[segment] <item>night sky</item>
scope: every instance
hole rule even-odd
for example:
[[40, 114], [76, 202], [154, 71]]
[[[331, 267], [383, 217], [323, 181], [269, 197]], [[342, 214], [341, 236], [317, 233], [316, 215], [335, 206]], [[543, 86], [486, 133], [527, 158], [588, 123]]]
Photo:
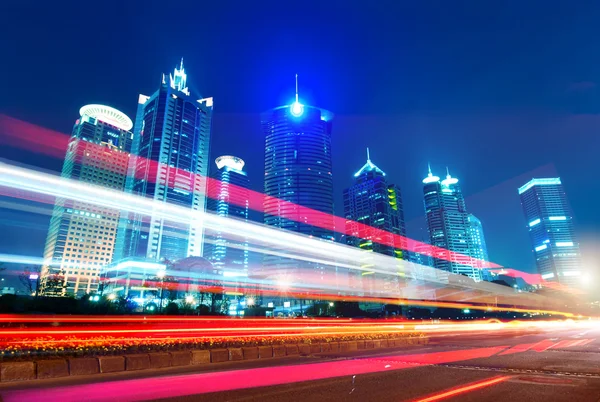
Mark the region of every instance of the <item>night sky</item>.
[[[469, 210], [482, 219], [491, 260], [505, 266], [533, 272], [534, 262], [516, 189], [534, 176], [560, 175], [575, 215], [576, 228], [582, 240], [585, 263], [598, 266], [600, 214], [598, 210], [600, 191], [597, 156], [600, 144], [600, 6], [596, 1], [561, 2], [561, 7], [547, 1], [419, 1], [299, 1], [103, 1], [99, 2], [7, 0], [0, 5], [1, 54], [0, 113], [69, 134], [81, 106], [91, 103], [109, 104], [134, 118], [138, 93], [149, 95], [157, 89], [162, 72], [170, 72], [183, 56], [191, 91], [215, 98], [212, 157], [230, 153], [245, 159], [254, 189], [262, 190], [263, 146], [259, 112], [292, 102], [295, 76], [298, 72], [301, 101], [334, 111], [333, 147], [336, 214], [343, 214], [341, 195], [365, 160], [368, 146], [373, 160], [402, 191], [410, 236], [422, 240], [423, 212], [421, 183], [430, 161], [435, 173], [443, 176], [446, 165], [460, 179]], [[41, 256], [49, 218], [0, 209], [0, 252]], [[0, 157], [48, 169], [59, 170], [62, 161], [0, 146]]]

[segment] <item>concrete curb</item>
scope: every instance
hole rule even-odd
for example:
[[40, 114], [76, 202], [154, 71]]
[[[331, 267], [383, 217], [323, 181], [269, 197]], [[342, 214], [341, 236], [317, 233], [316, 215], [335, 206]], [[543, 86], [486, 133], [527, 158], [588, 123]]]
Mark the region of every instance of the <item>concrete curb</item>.
[[120, 356], [109, 356], [61, 359], [47, 359], [23, 362], [0, 362], [0, 382], [10, 382], [84, 375], [89, 375], [127, 371], [133, 371], [178, 366], [203, 365], [223, 362], [291, 356], [304, 355], [326, 352], [347, 352], [365, 349], [383, 348], [397, 346], [427, 344], [429, 338], [420, 338], [415, 337], [378, 340], [366, 340], [305, 344], [292, 344], [207, 350], [193, 350], [143, 353]]

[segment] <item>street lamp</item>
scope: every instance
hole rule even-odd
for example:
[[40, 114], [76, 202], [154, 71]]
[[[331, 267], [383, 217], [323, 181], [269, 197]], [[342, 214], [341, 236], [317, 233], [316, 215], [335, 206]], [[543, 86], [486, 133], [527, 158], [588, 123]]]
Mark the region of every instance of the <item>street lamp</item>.
[[162, 312], [163, 301], [163, 297], [164, 279], [166, 274], [165, 270], [161, 270], [157, 272], [157, 276], [160, 280], [160, 297], [159, 312]]
[[191, 295], [189, 295], [185, 297], [185, 302], [189, 304], [192, 304], [194, 301], [194, 297]]
[[34, 280], [36, 281], [35, 296], [36, 300], [38, 298], [39, 288], [39, 281], [40, 277], [39, 274], [37, 274], [33, 273], [35, 274], [30, 274], [29, 277], [30, 280]]
[[113, 293], [112, 293], [108, 295], [107, 298], [112, 301], [116, 299], [116, 295]]
[[254, 306], [255, 302], [255, 299], [253, 297], [250, 297], [246, 298], [246, 305], [249, 307]]

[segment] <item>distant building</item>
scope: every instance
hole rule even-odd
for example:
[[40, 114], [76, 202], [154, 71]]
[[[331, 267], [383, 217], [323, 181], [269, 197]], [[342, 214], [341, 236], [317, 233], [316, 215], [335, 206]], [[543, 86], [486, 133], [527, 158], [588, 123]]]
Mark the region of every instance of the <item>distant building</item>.
[[213, 98], [202, 98], [188, 89], [187, 76], [182, 63], [170, 76], [163, 75], [159, 89], [151, 96], [139, 95], [134, 135], [133, 152], [137, 158], [130, 163], [127, 191], [134, 195], [199, 211], [197, 218], [187, 224], [172, 222], [157, 216], [144, 216], [129, 212], [121, 221], [116, 260], [133, 257], [147, 259], [151, 261], [176, 260], [192, 256], [202, 256], [203, 226], [202, 217], [206, 207], [206, 178], [209, 166], [209, 149], [213, 102]]
[[[400, 259], [407, 259], [405, 236], [406, 234], [402, 201], [400, 189], [387, 181], [386, 174], [370, 161], [369, 151], [367, 148], [367, 160], [364, 166], [354, 174], [354, 184], [345, 190], [343, 194], [346, 223], [346, 243], [366, 251], [370, 251], [391, 256]], [[363, 289], [365, 276], [375, 274], [368, 269], [373, 265], [369, 254], [364, 255], [365, 260], [361, 262], [363, 270], [358, 275], [357, 281], [362, 282]], [[385, 287], [392, 287], [387, 278], [383, 280]], [[375, 234], [372, 228], [378, 229], [382, 231]], [[359, 285], [350, 283], [351, 288]]]
[[[334, 219], [331, 138], [333, 113], [320, 108], [301, 104], [296, 90], [296, 100], [290, 105], [279, 106], [262, 114], [262, 125], [265, 136], [265, 163], [264, 192], [267, 197], [264, 206], [264, 224], [291, 231], [326, 241], [334, 241]], [[292, 281], [297, 273], [298, 261], [268, 254], [264, 259], [261, 270], [253, 270], [253, 275], [267, 277], [286, 277]], [[321, 269], [315, 265], [314, 269]]]
[[[58, 296], [67, 294], [79, 296], [96, 291], [101, 269], [112, 262], [120, 211], [99, 205], [64, 199], [57, 199], [54, 208], [48, 232], [44, 254], [45, 263], [42, 268], [40, 280], [40, 292], [45, 295], [54, 295]], [[81, 117], [75, 123], [63, 165], [61, 177], [75, 181], [122, 191], [125, 187], [132, 137], [132, 122], [125, 114], [111, 107], [102, 105], [88, 105], [81, 108], [80, 113]]]
[[457, 180], [448, 173], [444, 181], [432, 174], [430, 168], [428, 175], [423, 181], [424, 202], [429, 235], [431, 245], [447, 250], [434, 255], [434, 268], [458, 274], [466, 275], [476, 281], [481, 281], [481, 267], [474, 266], [472, 258], [475, 253], [472, 241], [471, 228], [469, 221], [469, 215], [466, 209], [464, 198]]
[[[209, 183], [208, 188], [209, 199], [208, 204], [208, 210], [213, 212], [220, 216], [248, 221], [249, 208], [249, 180], [247, 174], [243, 169], [245, 164], [243, 160], [234, 156], [220, 156], [215, 161], [217, 169], [212, 175], [212, 179]], [[205, 239], [206, 243], [204, 255], [213, 265], [219, 274], [223, 274], [229, 277], [248, 277], [249, 256], [248, 241], [243, 235], [236, 239], [229, 235], [226, 239], [220, 231], [216, 230], [208, 233]]]
[[582, 269], [579, 245], [574, 234], [573, 219], [560, 178], [542, 178], [540, 179], [533, 179], [518, 189], [531, 241], [538, 272], [544, 280], [559, 283], [570, 286], [581, 286], [584, 275]]
[[483, 227], [481, 221], [477, 217], [472, 214], [468, 214], [468, 219], [469, 227], [471, 238], [471, 244], [472, 250], [471, 257], [487, 262], [489, 261], [487, 247], [483, 231]]

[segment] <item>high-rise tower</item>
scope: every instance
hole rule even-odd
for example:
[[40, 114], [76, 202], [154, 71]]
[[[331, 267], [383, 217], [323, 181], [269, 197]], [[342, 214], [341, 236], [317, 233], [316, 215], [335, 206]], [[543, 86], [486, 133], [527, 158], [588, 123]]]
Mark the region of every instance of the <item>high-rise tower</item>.
[[538, 272], [544, 280], [561, 283], [570, 286], [580, 286], [583, 278], [579, 245], [574, 236], [573, 219], [560, 178], [543, 178], [539, 179], [533, 179], [518, 189], [529, 232]]
[[[208, 210], [222, 216], [247, 221], [249, 210], [249, 180], [247, 174], [243, 169], [246, 162], [236, 156], [220, 156], [215, 161], [217, 169], [213, 174], [208, 186], [208, 193], [210, 198], [208, 202]], [[225, 274], [226, 276], [241, 277], [247, 276], [249, 260], [248, 240], [242, 234], [235, 239], [230, 236], [226, 239], [220, 231], [216, 230], [207, 235], [204, 255], [213, 265], [218, 274]]]
[[[331, 156], [331, 135], [333, 114], [323, 109], [301, 104], [296, 90], [296, 100], [290, 105], [281, 106], [264, 113], [262, 117], [262, 125], [265, 136], [265, 165], [264, 192], [267, 197], [264, 206], [264, 223], [269, 225], [307, 235], [317, 239], [332, 241], [334, 237], [332, 161]], [[277, 274], [287, 275], [297, 263], [274, 256], [266, 256], [263, 266], [269, 272], [259, 273], [271, 276]]]
[[[428, 175], [423, 181], [424, 187], [424, 202], [429, 235], [431, 245], [445, 249], [434, 256], [434, 267], [457, 274], [464, 274], [477, 281], [481, 280], [481, 267], [476, 266], [472, 258], [474, 253], [469, 219], [464, 200], [457, 178], [452, 177], [448, 172], [444, 181], [432, 174], [430, 168]], [[483, 261], [478, 263], [482, 265]]]
[[[361, 169], [354, 174], [354, 185], [344, 190], [343, 194], [346, 223], [346, 243], [364, 250], [388, 255], [400, 259], [407, 259], [406, 245], [403, 240], [398, 240], [399, 236], [404, 240], [406, 235], [402, 201], [400, 189], [387, 181], [386, 174], [370, 160], [369, 150], [367, 148], [367, 160]], [[380, 283], [371, 279], [371, 275], [380, 277], [368, 268], [373, 266], [372, 253], [365, 253], [361, 262], [362, 272], [358, 275], [350, 272], [349, 284], [350, 288], [358, 288], [370, 293], [382, 287]], [[397, 276], [391, 275], [380, 278], [384, 290], [393, 291]]]
[[126, 219], [122, 219], [118, 248], [118, 258], [140, 257], [155, 261], [180, 259], [190, 256], [201, 256], [203, 243], [202, 213], [206, 208], [206, 180], [209, 164], [208, 160], [213, 102], [212, 98], [201, 98], [190, 91], [187, 86], [187, 76], [182, 63], [170, 76], [163, 75], [159, 89], [151, 96], [140, 95], [134, 131], [133, 153], [138, 157], [130, 164], [127, 190], [132, 194], [198, 211], [197, 219], [187, 224], [176, 223], [154, 216], [142, 216], [129, 213]]
[[[79, 296], [96, 291], [101, 269], [112, 262], [120, 211], [99, 205], [64, 199], [57, 199], [51, 220], [44, 253], [45, 264], [42, 269], [40, 281], [42, 294], [57, 296], [67, 294]], [[125, 187], [132, 138], [132, 122], [125, 114], [111, 107], [102, 105], [88, 105], [81, 108], [80, 115], [73, 128], [62, 170], [61, 176], [75, 181], [122, 191]]]

